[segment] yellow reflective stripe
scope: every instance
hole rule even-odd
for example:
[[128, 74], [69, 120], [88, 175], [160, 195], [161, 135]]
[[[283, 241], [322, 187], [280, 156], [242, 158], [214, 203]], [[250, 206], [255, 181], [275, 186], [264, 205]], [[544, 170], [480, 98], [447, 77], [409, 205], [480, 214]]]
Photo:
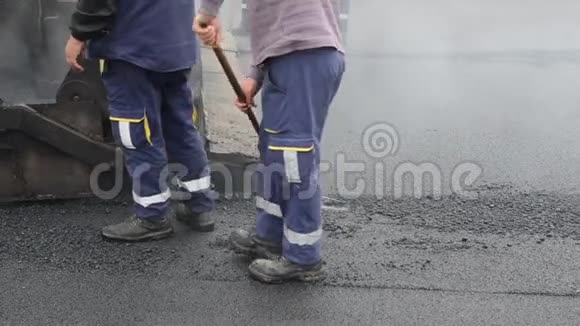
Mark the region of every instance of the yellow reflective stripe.
[[99, 60], [100, 74], [102, 75], [104, 73], [105, 69], [105, 60], [101, 60], [103, 59]]
[[127, 143], [125, 147], [130, 148], [134, 148], [131, 142], [131, 137], [130, 133], [129, 124], [134, 124], [143, 123], [143, 126], [146, 138], [149, 144], [153, 145], [152, 140], [152, 135], [150, 125], [146, 114], [143, 118], [139, 119], [132, 119], [115, 117], [111, 116], [110, 120], [118, 123], [120, 130], [122, 138], [125, 139], [124, 144]]
[[152, 145], [151, 135], [151, 131], [150, 126], [146, 115], [144, 118], [144, 128], [147, 141]]
[[197, 110], [196, 110], [194, 106], [192, 117], [193, 122], [196, 123], [198, 118]]
[[144, 121], [145, 117], [140, 119], [129, 119], [125, 118], [113, 117], [111, 115], [110, 119], [111, 121], [120, 122], [135, 123], [139, 123], [143, 121]]
[[281, 131], [276, 131], [271, 129], [265, 128], [264, 129], [267, 133], [274, 134], [279, 134], [280, 132]]
[[308, 152], [314, 149], [314, 145], [311, 146], [306, 148], [307, 147], [293, 147], [275, 146], [271, 146], [267, 147], [271, 150], [284, 151], [304, 152]]

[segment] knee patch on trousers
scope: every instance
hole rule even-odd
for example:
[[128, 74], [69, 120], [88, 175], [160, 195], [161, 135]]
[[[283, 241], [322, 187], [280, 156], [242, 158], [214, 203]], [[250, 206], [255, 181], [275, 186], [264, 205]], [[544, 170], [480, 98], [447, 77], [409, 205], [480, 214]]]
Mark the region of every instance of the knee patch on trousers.
[[152, 145], [150, 125], [145, 114], [142, 118], [132, 119], [128, 118], [110, 117], [113, 133], [118, 145], [122, 146], [127, 149], [137, 149]]
[[309, 183], [310, 178], [315, 168], [316, 161], [315, 156], [315, 147], [312, 139], [294, 139], [272, 135], [269, 141], [265, 157], [265, 161], [266, 165], [272, 165], [279, 166], [282, 174], [284, 175], [286, 180], [290, 183], [296, 184]]

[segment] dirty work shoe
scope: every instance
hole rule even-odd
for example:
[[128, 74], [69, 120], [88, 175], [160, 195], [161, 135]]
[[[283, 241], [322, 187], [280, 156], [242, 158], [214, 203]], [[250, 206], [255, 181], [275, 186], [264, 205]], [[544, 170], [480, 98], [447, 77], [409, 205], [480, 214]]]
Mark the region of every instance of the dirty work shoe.
[[215, 228], [215, 223], [213, 218], [210, 213], [196, 213], [192, 212], [190, 207], [189, 207], [184, 203], [178, 203], [174, 205], [175, 215], [176, 213], [176, 219], [183, 223], [187, 225], [192, 229], [196, 231], [203, 232], [212, 232]]
[[323, 279], [324, 275], [321, 262], [313, 265], [303, 266], [292, 263], [282, 257], [276, 260], [256, 259], [249, 267], [249, 272], [251, 276], [259, 281], [266, 283], [275, 284], [292, 281], [315, 282]]
[[277, 259], [280, 257], [282, 250], [281, 244], [277, 244], [269, 241], [259, 239], [256, 235], [244, 230], [239, 229], [231, 233], [229, 240], [235, 253], [243, 254], [252, 258]]
[[114, 240], [133, 242], [137, 241], [158, 240], [168, 237], [173, 233], [173, 229], [168, 219], [156, 220], [140, 219], [135, 216], [132, 216], [125, 221], [119, 224], [107, 226], [102, 229], [102, 236], [107, 239]]

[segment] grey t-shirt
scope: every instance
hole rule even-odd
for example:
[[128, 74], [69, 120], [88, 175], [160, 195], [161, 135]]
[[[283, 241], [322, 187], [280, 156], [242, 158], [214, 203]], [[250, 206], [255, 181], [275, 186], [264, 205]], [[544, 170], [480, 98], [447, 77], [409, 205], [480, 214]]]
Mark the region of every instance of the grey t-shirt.
[[[252, 53], [254, 65], [249, 76], [259, 81], [262, 81], [262, 73], [257, 67], [269, 58], [284, 55], [296, 51], [324, 47], [333, 47], [343, 52], [338, 21], [338, 5], [337, 0], [248, 0], [248, 12], [249, 16]], [[224, 0], [201, 0], [200, 11], [205, 14], [217, 17], [218, 11]]]

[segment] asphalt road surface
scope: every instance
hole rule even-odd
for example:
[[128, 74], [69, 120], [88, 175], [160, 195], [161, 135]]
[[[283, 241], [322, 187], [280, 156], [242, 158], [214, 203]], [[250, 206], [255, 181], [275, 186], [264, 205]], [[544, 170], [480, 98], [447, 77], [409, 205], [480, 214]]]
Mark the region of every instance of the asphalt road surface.
[[[325, 192], [334, 197], [348, 195], [339, 202], [328, 202], [324, 213], [326, 280], [310, 285], [265, 286], [248, 278], [248, 261], [228, 250], [227, 235], [237, 227], [252, 227], [254, 210], [252, 201], [221, 201], [216, 212], [218, 230], [209, 234], [192, 233], [178, 224], [176, 235], [167, 241], [135, 244], [103, 242], [98, 231], [106, 224], [119, 221], [130, 213], [130, 203], [89, 200], [14, 205], [0, 208], [0, 325], [60, 324], [97, 325], [268, 325], [272, 324], [311, 325], [359, 324], [364, 325], [578, 325], [580, 320], [580, 251], [579, 136], [580, 28], [576, 13], [580, 8], [576, 1], [451, 1], [393, 1], [367, 0], [352, 2], [348, 36], [348, 71], [328, 124], [324, 147], [328, 169]], [[401, 173], [417, 171], [411, 164], [430, 163], [424, 167], [430, 175], [418, 185], [399, 181]], [[378, 121], [386, 137], [364, 145], [360, 141]], [[352, 175], [360, 166], [339, 169], [338, 159], [362, 162], [364, 172]], [[366, 183], [362, 197], [352, 191], [358, 178]], [[413, 189], [424, 193], [416, 198], [401, 195]], [[243, 52], [247, 39], [240, 36], [236, 41]], [[248, 56], [240, 53], [240, 62], [247, 62]]]
[[[454, 0], [431, 1], [366, 0], [352, 1], [345, 41], [347, 45], [347, 69], [341, 89], [331, 110], [323, 142], [323, 159], [328, 163], [329, 171], [325, 176], [326, 191], [331, 194], [352, 195], [341, 186], [342, 174], [337, 177], [336, 172], [341, 161], [364, 163], [364, 173], [350, 167], [354, 175], [345, 180], [351, 190], [358, 175], [368, 181], [367, 194], [375, 194], [374, 179], [385, 179], [384, 192], [392, 195], [400, 178], [396, 171], [409, 171], [408, 164], [430, 163], [429, 173], [442, 181], [441, 193], [458, 192], [449, 185], [454, 172], [463, 167], [478, 177], [471, 185], [508, 184], [531, 190], [550, 190], [576, 193], [580, 190], [577, 176], [580, 172], [580, 129], [576, 126], [580, 118], [580, 24], [576, 14], [580, 9], [578, 1], [560, 0], [548, 3], [540, 0], [485, 1], [477, 0], [458, 1]], [[240, 58], [246, 66], [249, 61], [249, 40], [239, 36]], [[240, 20], [228, 9], [226, 24], [236, 28]], [[376, 173], [373, 166], [378, 162], [386, 164], [385, 173]], [[433, 192], [433, 184], [426, 179], [422, 191]], [[401, 187], [407, 195], [412, 193], [413, 187], [410, 182]], [[392, 128], [380, 128], [379, 122], [388, 123]], [[371, 131], [375, 131], [376, 143], [372, 145]], [[477, 168], [464, 164], [473, 163]]]
[[98, 230], [105, 224], [119, 221], [130, 213], [130, 205], [122, 202], [74, 201], [13, 206], [0, 209], [0, 324], [13, 325], [51, 324], [108, 325], [210, 325], [328, 324], [397, 325], [576, 325], [580, 317], [580, 226], [575, 212], [579, 198], [504, 192], [501, 197], [481, 191], [486, 200], [468, 202], [460, 198], [448, 198], [444, 200], [390, 201], [362, 200], [346, 202], [325, 210], [325, 251], [327, 278], [323, 282], [311, 285], [292, 284], [279, 286], [266, 286], [251, 280], [246, 272], [249, 261], [231, 252], [226, 237], [236, 227], [252, 227], [254, 207], [249, 201], [221, 202], [216, 213], [218, 229], [210, 234], [194, 233], [176, 223], [178, 233], [167, 241], [135, 244], [124, 244], [102, 241]]

